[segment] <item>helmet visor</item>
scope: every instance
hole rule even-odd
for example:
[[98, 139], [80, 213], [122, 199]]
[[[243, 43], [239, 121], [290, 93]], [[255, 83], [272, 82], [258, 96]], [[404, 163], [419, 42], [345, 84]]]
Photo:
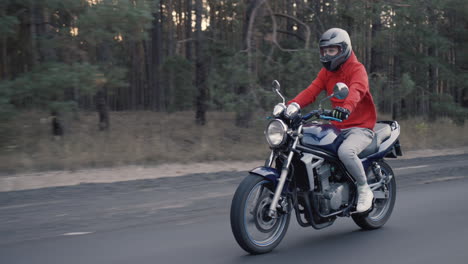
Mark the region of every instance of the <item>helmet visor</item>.
[[334, 57], [340, 54], [341, 54], [342, 51], [340, 46], [326, 46], [324, 47], [320, 47], [320, 55], [323, 57], [327, 56]]

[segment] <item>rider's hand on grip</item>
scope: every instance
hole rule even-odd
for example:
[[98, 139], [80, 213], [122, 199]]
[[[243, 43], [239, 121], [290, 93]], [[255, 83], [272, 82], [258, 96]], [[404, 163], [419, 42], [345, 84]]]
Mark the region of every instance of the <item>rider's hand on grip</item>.
[[336, 107], [331, 113], [331, 117], [333, 117], [341, 120], [345, 120], [349, 117], [350, 113], [351, 112], [347, 109], [342, 107]]
[[280, 103], [278, 104], [274, 107], [273, 114], [276, 117], [280, 116], [286, 109], [286, 105], [284, 103]]
[[295, 102], [294, 102], [290, 104], [289, 104], [286, 110], [285, 115], [287, 118], [291, 118], [291, 119], [295, 117], [300, 111], [300, 109], [301, 109], [299, 104]]

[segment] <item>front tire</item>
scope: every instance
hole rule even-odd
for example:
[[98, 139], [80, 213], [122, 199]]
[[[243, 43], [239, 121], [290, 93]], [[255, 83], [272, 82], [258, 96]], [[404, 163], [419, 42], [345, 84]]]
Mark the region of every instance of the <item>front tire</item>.
[[262, 254], [272, 251], [282, 240], [288, 228], [290, 219], [290, 213], [282, 213], [278, 212], [278, 218], [273, 219], [268, 217], [267, 213], [274, 194], [273, 184], [269, 180], [257, 175], [249, 175], [241, 182], [234, 195], [231, 206], [230, 219], [232, 232], [237, 242], [243, 249], [251, 254]]
[[387, 190], [389, 195], [388, 199], [378, 199], [374, 200], [373, 209], [369, 213], [352, 215], [352, 218], [356, 224], [360, 227], [365, 230], [370, 230], [377, 229], [381, 227], [387, 222], [391, 215], [393, 210], [396, 198], [396, 190], [397, 186], [394, 174], [391, 168], [387, 163], [383, 162], [379, 162], [383, 176], [386, 177], [391, 177], [391, 180], [382, 188]]

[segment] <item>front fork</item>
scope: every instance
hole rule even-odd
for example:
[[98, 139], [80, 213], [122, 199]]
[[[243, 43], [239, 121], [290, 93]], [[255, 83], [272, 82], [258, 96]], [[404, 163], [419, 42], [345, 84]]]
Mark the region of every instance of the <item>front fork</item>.
[[277, 216], [277, 212], [278, 202], [288, 175], [289, 169], [289, 167], [292, 161], [292, 159], [294, 155], [294, 151], [296, 148], [299, 141], [300, 136], [302, 132], [302, 124], [298, 129], [297, 134], [286, 162], [283, 165], [278, 184], [275, 191], [274, 196], [269, 208], [268, 215], [269, 217], [276, 218]]

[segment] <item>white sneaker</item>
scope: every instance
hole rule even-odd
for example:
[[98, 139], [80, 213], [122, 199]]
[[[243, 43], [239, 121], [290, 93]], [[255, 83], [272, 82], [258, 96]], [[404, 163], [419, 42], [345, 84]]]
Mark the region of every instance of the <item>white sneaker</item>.
[[359, 186], [357, 187], [358, 193], [358, 200], [356, 210], [357, 213], [360, 213], [368, 211], [371, 208], [374, 196], [372, 191], [368, 185], [366, 184], [367, 185]]

